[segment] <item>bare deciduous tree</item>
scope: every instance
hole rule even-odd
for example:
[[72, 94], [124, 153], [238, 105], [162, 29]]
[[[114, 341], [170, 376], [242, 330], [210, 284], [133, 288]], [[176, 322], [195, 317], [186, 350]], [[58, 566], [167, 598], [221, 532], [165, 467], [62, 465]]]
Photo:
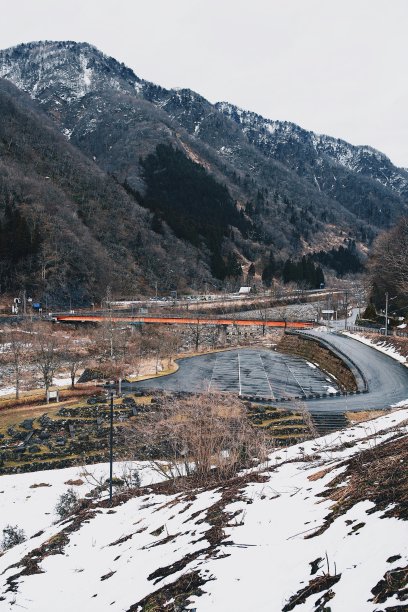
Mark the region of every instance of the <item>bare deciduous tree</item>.
[[16, 399], [19, 399], [21, 389], [28, 380], [28, 368], [32, 352], [31, 337], [28, 330], [24, 327], [19, 328], [7, 327], [2, 337], [2, 351], [0, 355], [0, 360], [3, 365], [9, 372], [10, 378], [14, 386]]
[[66, 337], [62, 359], [64, 363], [68, 368], [71, 381], [71, 388], [75, 388], [75, 380], [79, 371], [84, 368], [87, 362], [90, 358], [90, 349], [89, 340], [85, 334], [74, 332], [70, 332], [69, 336]]
[[33, 360], [34, 366], [40, 374], [46, 393], [52, 385], [55, 373], [62, 363], [62, 340], [55, 330], [51, 329], [48, 324], [43, 324], [38, 327], [33, 335]]
[[207, 393], [188, 396], [182, 399], [165, 396], [158, 410], [139, 416], [132, 428], [126, 428], [126, 446], [133, 449], [137, 456], [140, 452], [152, 458], [152, 466], [166, 478], [171, 479], [186, 475], [194, 485], [202, 485], [212, 480], [223, 481], [234, 475], [240, 468], [264, 461], [267, 455], [267, 445], [265, 435], [249, 423], [243, 403], [232, 395]]
[[382, 233], [375, 242], [369, 262], [369, 269], [371, 277], [374, 297], [378, 303], [382, 302], [385, 291], [392, 292], [406, 299], [408, 295], [408, 217], [403, 217], [397, 225], [387, 232]]

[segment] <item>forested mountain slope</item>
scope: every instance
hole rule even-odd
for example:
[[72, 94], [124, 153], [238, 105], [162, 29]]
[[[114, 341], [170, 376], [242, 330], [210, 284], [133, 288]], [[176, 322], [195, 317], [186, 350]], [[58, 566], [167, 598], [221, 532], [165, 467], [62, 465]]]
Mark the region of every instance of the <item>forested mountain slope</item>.
[[49, 305], [65, 302], [71, 297], [76, 302], [101, 300], [109, 285], [113, 291], [131, 292], [139, 290], [161, 278], [162, 283], [172, 284], [170, 269], [178, 269], [186, 283], [192, 282], [198, 273], [209, 278], [207, 267], [199, 262], [197, 250], [178, 239], [164, 227], [158, 235], [152, 228], [152, 215], [96, 164], [67, 142], [66, 138], [58, 132], [54, 123], [36, 109], [27, 97], [6, 81], [0, 81], [0, 193], [3, 217], [0, 227], [1, 283], [3, 292], [21, 285], [31, 292], [49, 295]]
[[[407, 211], [408, 173], [392, 165], [386, 156], [368, 147], [356, 147], [326, 136], [319, 136], [287, 122], [268, 120], [227, 103], [212, 104], [191, 90], [167, 90], [139, 78], [130, 69], [85, 43], [63, 42], [40, 42], [22, 45], [0, 52], [0, 75], [30, 96], [31, 103], [13, 88], [2, 85], [2, 91], [47, 127], [45, 133], [64, 134], [57, 142], [92, 170], [89, 175], [103, 177], [102, 183], [108, 185], [118, 203], [102, 207], [101, 198], [91, 198], [89, 189], [81, 180], [76, 188], [76, 197], [82, 199], [81, 207], [76, 207], [77, 219], [70, 227], [77, 239], [84, 226], [106, 253], [125, 271], [119, 285], [128, 287], [152, 286], [159, 277], [168, 286], [200, 284], [205, 278], [216, 284], [252, 261], [261, 273], [273, 254], [276, 261], [346, 245], [351, 238], [363, 252], [381, 228], [390, 226]], [[173, 275], [174, 265], [166, 265], [175, 250], [181, 258], [178, 275]], [[219, 229], [209, 231], [207, 219], [212, 216]], [[91, 274], [99, 293], [105, 281]], [[58, 159], [60, 181], [66, 181], [63, 164]], [[60, 204], [62, 218], [73, 207]], [[3, 197], [0, 206], [4, 218], [7, 201]], [[85, 259], [91, 267], [96, 259], [91, 255]], [[151, 228], [155, 232], [147, 239], [142, 238]], [[89, 222], [97, 218], [97, 231]], [[190, 162], [203, 169], [196, 173]], [[120, 219], [114, 212], [122, 207]], [[22, 129], [14, 122], [16, 133]], [[52, 183], [42, 185], [46, 191]], [[165, 275], [158, 271], [164, 265]]]

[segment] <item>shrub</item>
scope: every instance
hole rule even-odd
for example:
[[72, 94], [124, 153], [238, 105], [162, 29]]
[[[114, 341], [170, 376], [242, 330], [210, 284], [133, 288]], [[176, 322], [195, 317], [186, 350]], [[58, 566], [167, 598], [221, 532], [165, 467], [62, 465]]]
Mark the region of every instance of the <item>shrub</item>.
[[132, 429], [127, 428], [127, 447], [137, 454], [151, 457], [151, 464], [164, 478], [173, 479], [180, 476], [188, 476], [188, 482], [196, 486], [206, 485], [209, 481], [224, 481], [236, 474], [238, 470], [245, 466], [254, 465], [254, 461], [260, 462], [266, 458], [267, 449], [264, 435], [249, 423], [243, 403], [233, 396], [226, 394], [204, 393], [181, 398], [165, 397], [157, 411], [146, 414], [134, 424]]
[[78, 507], [79, 503], [78, 496], [72, 488], [69, 488], [65, 493], [61, 494], [57, 503], [55, 507], [55, 512], [59, 515], [60, 519], [64, 519], [74, 512]]
[[26, 539], [24, 530], [20, 529], [16, 526], [7, 525], [3, 530], [3, 536], [2, 540], [1, 545], [2, 550], [7, 550], [25, 541]]
[[377, 316], [376, 309], [373, 303], [369, 303], [366, 308], [363, 314], [363, 319], [376, 321]]
[[[141, 485], [141, 479], [139, 473], [135, 470], [131, 470], [125, 471], [124, 469], [122, 477], [112, 477], [112, 485], [115, 491], [124, 491], [127, 489], [139, 488]], [[109, 488], [109, 477], [105, 481], [105, 489]]]

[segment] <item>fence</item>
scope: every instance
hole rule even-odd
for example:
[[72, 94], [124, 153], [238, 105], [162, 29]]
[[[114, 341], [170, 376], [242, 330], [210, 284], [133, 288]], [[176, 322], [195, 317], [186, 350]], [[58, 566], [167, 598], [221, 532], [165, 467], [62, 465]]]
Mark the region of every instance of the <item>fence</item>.
[[[347, 331], [356, 332], [374, 333], [385, 336], [385, 328], [380, 328], [361, 326], [351, 325], [347, 325]], [[395, 329], [388, 329], [387, 335], [389, 336], [408, 337], [408, 332]]]

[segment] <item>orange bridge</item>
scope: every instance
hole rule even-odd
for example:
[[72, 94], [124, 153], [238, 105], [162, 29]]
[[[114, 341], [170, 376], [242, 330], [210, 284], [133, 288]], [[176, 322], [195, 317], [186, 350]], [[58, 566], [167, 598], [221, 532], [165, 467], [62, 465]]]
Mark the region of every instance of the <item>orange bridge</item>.
[[292, 328], [301, 329], [314, 327], [315, 323], [310, 321], [291, 321], [259, 319], [219, 318], [197, 317], [142, 316], [90, 315], [86, 314], [82, 315], [78, 314], [57, 314], [53, 316], [53, 320], [62, 322], [83, 323], [95, 323], [106, 322], [142, 324], [167, 324], [190, 325], [222, 325], [253, 326], [283, 328]]

